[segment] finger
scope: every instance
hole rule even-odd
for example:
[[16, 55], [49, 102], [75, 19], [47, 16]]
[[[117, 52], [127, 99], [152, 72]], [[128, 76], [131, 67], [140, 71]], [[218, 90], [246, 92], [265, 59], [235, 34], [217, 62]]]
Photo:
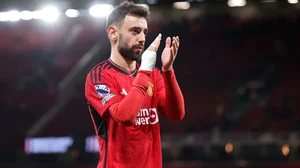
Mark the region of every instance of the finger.
[[178, 43], [178, 47], [180, 43], [179, 36], [176, 37]]
[[177, 48], [178, 49], [180, 44], [178, 35], [176, 38], [176, 42]]
[[172, 46], [172, 48], [174, 56], [176, 56], [178, 48], [175, 41], [173, 41]]
[[150, 45], [147, 49], [147, 50], [156, 52], [157, 51], [160, 44], [161, 38], [161, 34], [159, 34], [156, 38]]
[[173, 40], [174, 43], [172, 44], [178, 49], [179, 48], [179, 44], [177, 38], [174, 37]]
[[171, 54], [171, 58], [174, 59], [175, 55], [174, 47], [173, 45], [171, 49], [170, 47]]
[[171, 44], [171, 38], [169, 37], [167, 37], [165, 44], [166, 42], [165, 47], [166, 48], [170, 48]]

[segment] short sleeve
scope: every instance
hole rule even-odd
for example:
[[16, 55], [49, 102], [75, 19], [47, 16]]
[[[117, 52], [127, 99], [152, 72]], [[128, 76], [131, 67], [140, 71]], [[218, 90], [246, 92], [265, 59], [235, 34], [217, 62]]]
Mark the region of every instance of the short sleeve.
[[95, 82], [92, 80], [92, 76], [88, 75], [87, 76], [85, 86], [85, 95], [89, 105], [93, 106], [100, 115], [102, 118], [106, 118], [104, 114], [108, 107], [115, 102], [120, 101], [121, 99], [120, 95], [119, 95], [115, 86], [115, 81], [107, 74], [101, 73], [101, 77], [99, 78], [102, 79]]

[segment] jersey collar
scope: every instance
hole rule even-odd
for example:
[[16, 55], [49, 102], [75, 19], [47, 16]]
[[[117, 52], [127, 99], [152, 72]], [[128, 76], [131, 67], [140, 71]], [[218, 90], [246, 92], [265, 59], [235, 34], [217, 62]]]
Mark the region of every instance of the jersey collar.
[[133, 72], [130, 72], [125, 69], [121, 67], [115, 63], [110, 59], [108, 59], [108, 63], [116, 70], [121, 73], [125, 75], [132, 76], [136, 76], [138, 69], [138, 64], [136, 68]]

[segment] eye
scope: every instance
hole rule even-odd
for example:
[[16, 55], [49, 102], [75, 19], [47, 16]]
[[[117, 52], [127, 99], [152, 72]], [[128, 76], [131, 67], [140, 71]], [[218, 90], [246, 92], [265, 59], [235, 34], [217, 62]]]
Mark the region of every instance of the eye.
[[139, 34], [140, 33], [138, 29], [134, 29], [131, 31], [135, 34]]

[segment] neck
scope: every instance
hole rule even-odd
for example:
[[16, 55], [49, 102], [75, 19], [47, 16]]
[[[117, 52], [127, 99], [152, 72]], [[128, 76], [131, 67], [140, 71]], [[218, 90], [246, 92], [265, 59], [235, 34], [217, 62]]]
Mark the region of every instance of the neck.
[[136, 68], [136, 61], [126, 59], [118, 52], [117, 48], [113, 47], [111, 49], [111, 53], [110, 58], [114, 63], [121, 67], [130, 72], [134, 71]]

